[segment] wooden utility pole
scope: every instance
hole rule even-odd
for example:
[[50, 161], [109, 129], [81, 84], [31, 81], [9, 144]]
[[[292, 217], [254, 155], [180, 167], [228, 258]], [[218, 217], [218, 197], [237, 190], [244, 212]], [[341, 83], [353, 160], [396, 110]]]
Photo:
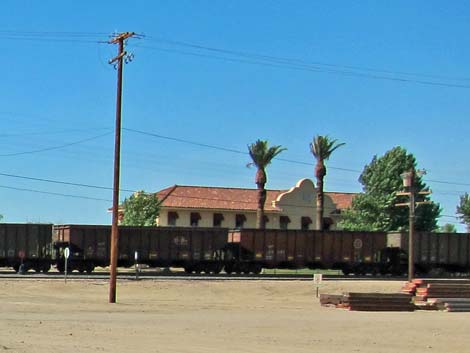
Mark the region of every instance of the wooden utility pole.
[[415, 187], [414, 183], [415, 175], [415, 170], [416, 169], [412, 168], [409, 173], [410, 173], [409, 177], [410, 181], [409, 190], [409, 228], [408, 251], [408, 281], [411, 282], [414, 276], [414, 232], [415, 208]]
[[405, 192], [399, 192], [395, 194], [398, 196], [409, 196], [409, 202], [396, 204], [396, 206], [409, 206], [409, 226], [408, 249], [408, 280], [410, 283], [413, 279], [415, 270], [414, 261], [414, 232], [415, 210], [416, 206], [421, 204], [430, 203], [429, 201], [417, 202], [415, 200], [416, 194], [422, 195], [426, 195], [431, 193], [429, 190], [425, 191], [421, 191], [417, 192], [415, 185], [416, 174], [421, 175], [425, 174], [425, 171], [418, 170], [417, 173], [414, 168], [414, 166], [411, 170], [402, 174], [403, 184], [406, 190]]
[[117, 88], [116, 111], [115, 136], [114, 170], [113, 196], [112, 215], [112, 225], [110, 251], [110, 278], [109, 299], [109, 303], [116, 303], [116, 283], [117, 271], [118, 249], [118, 242], [119, 236], [118, 232], [119, 204], [120, 167], [121, 124], [122, 88], [123, 60], [127, 54], [124, 50], [124, 41], [134, 35], [134, 32], [124, 32], [116, 35], [109, 43], [119, 45], [118, 51], [118, 55], [109, 61], [110, 64], [114, 64], [117, 69]]

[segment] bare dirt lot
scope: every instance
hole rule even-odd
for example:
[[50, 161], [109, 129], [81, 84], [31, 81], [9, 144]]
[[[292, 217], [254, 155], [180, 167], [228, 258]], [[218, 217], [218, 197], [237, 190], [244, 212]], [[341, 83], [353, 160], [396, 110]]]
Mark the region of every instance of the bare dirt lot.
[[[54, 352], [238, 352], [288, 352], [470, 352], [470, 313], [423, 312], [387, 313], [354, 312], [320, 306], [311, 281], [164, 281], [118, 281], [117, 304], [108, 304], [109, 282], [73, 280], [67, 282], [39, 280], [0, 280], [0, 351], [37, 353]], [[321, 293], [339, 293], [348, 291], [398, 292], [403, 282], [355, 281], [323, 282]]]

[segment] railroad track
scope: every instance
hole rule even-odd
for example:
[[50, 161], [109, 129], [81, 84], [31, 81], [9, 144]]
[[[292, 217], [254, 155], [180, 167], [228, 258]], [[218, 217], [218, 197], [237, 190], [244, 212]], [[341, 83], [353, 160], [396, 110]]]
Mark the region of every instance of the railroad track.
[[[182, 272], [142, 271], [136, 276], [135, 272], [127, 270], [117, 273], [118, 279], [125, 280], [215, 280], [234, 281], [238, 280], [251, 281], [273, 280], [282, 281], [313, 281], [312, 275], [306, 274], [243, 274], [229, 275], [224, 273], [218, 274], [189, 274]], [[30, 271], [24, 274], [20, 274], [10, 270], [0, 271], [0, 279], [31, 280], [38, 279], [65, 280], [65, 275], [56, 271], [52, 271], [48, 273], [37, 273]], [[344, 280], [359, 280], [382, 281], [387, 281], [406, 280], [406, 277], [377, 276], [323, 275], [323, 280], [327, 281]], [[105, 271], [98, 271], [90, 274], [74, 272], [67, 274], [67, 280], [105, 280], [109, 279], [109, 272]]]

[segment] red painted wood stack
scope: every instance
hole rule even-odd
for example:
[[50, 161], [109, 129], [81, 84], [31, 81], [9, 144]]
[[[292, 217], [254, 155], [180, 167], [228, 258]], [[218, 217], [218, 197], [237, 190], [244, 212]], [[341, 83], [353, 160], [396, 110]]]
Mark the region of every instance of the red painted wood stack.
[[466, 311], [470, 311], [470, 280], [442, 280], [416, 279], [410, 283], [406, 283], [402, 289], [402, 292], [414, 295], [413, 300], [414, 304], [420, 309], [427, 310]]
[[414, 296], [416, 292], [417, 283], [416, 283], [414, 279], [412, 282], [405, 282], [404, 286], [402, 287], [401, 292], [404, 293], [409, 294]]

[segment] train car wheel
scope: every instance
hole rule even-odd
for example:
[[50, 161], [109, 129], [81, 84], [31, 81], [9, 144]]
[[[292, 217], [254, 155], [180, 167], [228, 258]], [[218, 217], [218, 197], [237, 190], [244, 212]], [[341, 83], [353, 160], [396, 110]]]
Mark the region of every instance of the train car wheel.
[[221, 270], [222, 272], [223, 266], [218, 264], [214, 266], [214, 273], [216, 274], [220, 274]]
[[227, 264], [224, 268], [225, 273], [229, 274], [228, 275], [232, 274], [233, 270], [232, 266], [228, 265]]
[[86, 272], [89, 274], [91, 274], [94, 270], [94, 265], [92, 264], [87, 264], [86, 268]]
[[262, 271], [262, 267], [260, 266], [255, 266], [253, 272], [255, 274], [260, 274]]

